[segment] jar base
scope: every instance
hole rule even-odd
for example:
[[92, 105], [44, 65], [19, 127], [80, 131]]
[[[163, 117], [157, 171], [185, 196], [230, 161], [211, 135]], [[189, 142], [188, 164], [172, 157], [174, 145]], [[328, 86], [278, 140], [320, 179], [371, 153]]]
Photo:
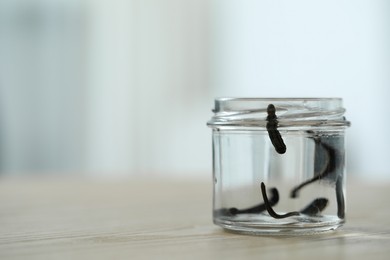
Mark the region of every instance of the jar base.
[[303, 222], [298, 220], [286, 221], [279, 223], [251, 221], [235, 221], [224, 219], [214, 218], [214, 223], [227, 231], [237, 233], [253, 235], [273, 235], [277, 236], [280, 235], [284, 236], [305, 235], [309, 235], [331, 231], [335, 230], [344, 224], [346, 222], [344, 220], [337, 218], [337, 220], [331, 217], [328, 221], [315, 222], [307, 221]]

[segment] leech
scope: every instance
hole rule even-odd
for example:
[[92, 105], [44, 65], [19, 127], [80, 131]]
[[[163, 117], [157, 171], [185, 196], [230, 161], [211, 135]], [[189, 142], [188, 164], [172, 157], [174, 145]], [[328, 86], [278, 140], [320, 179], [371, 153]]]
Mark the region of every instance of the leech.
[[278, 122], [276, 114], [276, 109], [274, 105], [273, 104], [269, 104], [267, 108], [267, 111], [268, 115], [266, 119], [267, 121], [266, 127], [271, 141], [276, 151], [280, 154], [284, 154], [286, 151], [286, 146], [281, 136], [279, 131], [277, 130]]
[[261, 183], [261, 190], [265, 206], [266, 206], [267, 211], [271, 217], [278, 219], [285, 218], [293, 216], [299, 216], [300, 214], [299, 212], [295, 211], [284, 214], [279, 214], [275, 212], [269, 202], [266, 192], [265, 184], [262, 181]]
[[[324, 210], [328, 204], [328, 199], [324, 198], [317, 198], [305, 208], [300, 211], [300, 213], [307, 215], [316, 215]], [[249, 208], [240, 210], [236, 208], [232, 208], [228, 209], [228, 213], [232, 215], [243, 214], [251, 214], [260, 213], [266, 210], [267, 210], [266, 205], [265, 203]], [[271, 197], [268, 201], [268, 203], [271, 207], [277, 204], [279, 200], [279, 194], [277, 189], [275, 188], [271, 188], [271, 192], [272, 196]]]
[[[336, 155], [337, 157], [336, 151], [333, 147], [323, 142], [319, 139], [314, 139], [317, 146], [317, 144], [325, 149], [327, 153], [327, 161], [322, 169], [319, 174], [295, 187], [291, 192], [290, 197], [294, 198], [298, 197], [298, 193], [300, 189], [301, 189], [307, 185], [321, 179], [334, 172], [339, 166], [336, 162]], [[339, 175], [336, 180], [336, 186], [335, 188], [336, 192], [337, 210], [337, 214], [340, 219], [345, 219], [345, 205], [343, 189], [343, 178]]]
[[325, 209], [328, 204], [328, 199], [324, 198], [317, 198], [310, 204], [307, 207], [300, 211], [302, 214], [309, 215], [316, 215]]
[[[240, 210], [236, 208], [231, 208], [228, 210], [230, 214], [234, 215], [238, 214], [242, 214], [246, 213], [251, 214], [256, 213], [260, 213], [266, 210], [266, 208], [265, 204], [259, 204], [259, 205], [249, 208]], [[271, 191], [272, 196], [268, 202], [271, 206], [273, 206], [277, 204], [279, 200], [279, 194], [277, 189], [276, 188], [272, 188]]]
[[290, 197], [295, 199], [298, 195], [299, 190], [306, 186], [307, 185], [312, 183], [323, 178], [334, 171], [336, 168], [336, 160], [335, 162], [336, 153], [335, 149], [328, 145], [320, 141], [315, 140], [315, 142], [322, 146], [327, 152], [328, 158], [327, 162], [321, 172], [315, 176], [313, 178], [306, 181], [295, 187], [291, 192]]
[[343, 182], [341, 177], [339, 176], [336, 182], [336, 191], [337, 209], [337, 214], [340, 219], [344, 219], [345, 217], [345, 206], [343, 188]]

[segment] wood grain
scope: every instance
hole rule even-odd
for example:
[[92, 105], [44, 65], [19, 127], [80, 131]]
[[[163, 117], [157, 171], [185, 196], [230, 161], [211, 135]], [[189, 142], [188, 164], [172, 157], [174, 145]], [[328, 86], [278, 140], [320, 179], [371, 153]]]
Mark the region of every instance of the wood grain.
[[390, 194], [390, 183], [370, 184], [353, 183], [348, 186], [347, 200], [348, 204], [347, 223], [344, 227], [334, 232], [296, 237], [249, 236], [229, 233], [212, 224], [211, 215], [211, 182], [170, 181], [148, 180], [105, 181], [45, 179], [4, 179], [0, 180], [0, 259], [199, 259], [304, 259], [308, 258], [323, 259], [388, 259], [390, 252], [390, 212], [387, 199]]

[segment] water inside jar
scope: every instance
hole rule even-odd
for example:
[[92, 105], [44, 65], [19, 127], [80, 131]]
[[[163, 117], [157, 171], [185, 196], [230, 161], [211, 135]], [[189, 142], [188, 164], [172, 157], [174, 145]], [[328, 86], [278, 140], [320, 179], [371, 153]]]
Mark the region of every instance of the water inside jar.
[[[267, 131], [236, 131], [213, 129], [214, 169], [214, 222], [223, 226], [247, 226], [262, 228], [277, 226], [282, 228], [326, 226], [332, 225], [336, 226], [343, 222], [345, 210], [344, 201], [344, 135], [338, 132], [326, 131], [280, 131], [287, 148], [284, 154], [277, 153], [270, 141]], [[279, 218], [274, 218], [264, 206], [265, 202], [261, 190], [261, 182], [265, 184], [268, 200], [275, 200], [273, 190], [277, 190], [278, 200], [273, 202], [272, 208], [279, 216], [291, 212], [298, 212], [294, 216]], [[323, 205], [317, 206], [314, 201], [321, 199]], [[259, 210], [249, 211], [257, 206]], [[312, 206], [312, 210], [306, 210]]]

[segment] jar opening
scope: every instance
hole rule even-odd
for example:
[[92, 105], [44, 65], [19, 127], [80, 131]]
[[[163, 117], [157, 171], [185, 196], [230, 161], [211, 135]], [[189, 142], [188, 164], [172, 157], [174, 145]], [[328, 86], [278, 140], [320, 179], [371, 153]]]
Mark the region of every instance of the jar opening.
[[343, 107], [341, 98], [217, 98], [215, 101], [215, 106], [213, 110], [214, 115], [208, 123], [209, 127], [221, 127], [225, 126], [246, 127], [265, 127], [268, 114], [267, 109], [270, 104], [274, 105], [279, 127], [290, 127], [321, 126], [334, 126], [347, 127], [351, 123], [344, 118], [345, 108]]

